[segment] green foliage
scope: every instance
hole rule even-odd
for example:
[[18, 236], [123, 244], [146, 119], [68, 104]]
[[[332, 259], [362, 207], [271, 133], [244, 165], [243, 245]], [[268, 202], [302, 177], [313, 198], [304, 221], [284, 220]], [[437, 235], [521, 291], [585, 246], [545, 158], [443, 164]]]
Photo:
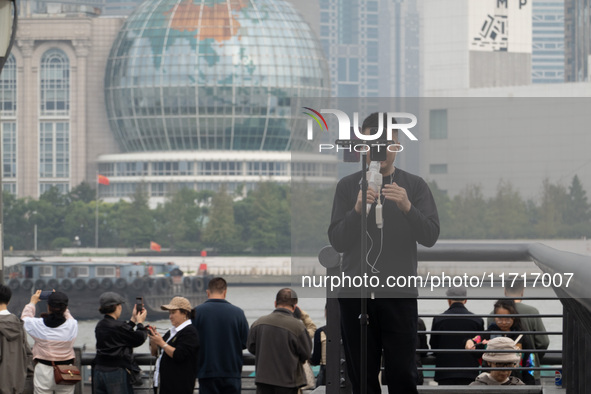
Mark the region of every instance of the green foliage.
[[441, 229], [441, 239], [480, 239], [575, 238], [591, 236], [591, 206], [587, 201], [586, 193], [578, 177], [575, 175], [568, 190], [559, 183], [554, 184], [547, 180], [543, 182], [538, 205], [532, 200], [524, 201], [512, 185], [508, 182], [501, 180], [498, 185], [496, 196], [484, 199], [480, 185], [468, 185], [461, 193], [450, 200], [446, 193], [440, 190], [434, 182], [429, 184], [438, 207]]
[[[220, 254], [250, 253], [263, 255], [272, 254], [314, 255], [328, 243], [327, 234], [335, 185], [317, 185], [304, 182], [290, 185], [266, 182], [260, 184], [244, 197], [242, 190], [229, 195], [224, 189], [219, 192], [180, 189], [155, 209], [150, 209], [145, 188], [139, 185], [130, 201], [122, 200], [116, 203], [98, 202], [99, 247], [147, 248], [152, 240], [173, 251], [211, 249]], [[568, 238], [591, 237], [591, 209], [584, 186], [576, 175], [568, 187], [545, 179], [537, 199], [524, 201], [515, 188], [508, 182], [500, 180], [494, 197], [485, 198], [480, 185], [468, 185], [458, 195], [451, 197], [434, 182], [428, 184], [437, 203], [441, 227], [441, 239], [508, 239], [531, 238]], [[87, 184], [81, 184], [66, 195], [60, 194], [57, 189], [51, 189], [38, 199], [18, 198], [8, 193], [3, 193], [3, 210], [4, 244], [7, 249], [12, 246], [15, 250], [32, 250], [35, 224], [37, 228], [39, 250], [72, 246], [74, 237], [79, 236], [83, 247], [95, 247], [96, 191]]]
[[69, 239], [65, 237], [59, 237], [54, 239], [51, 243], [51, 249], [60, 249], [72, 246], [72, 241]]
[[204, 241], [208, 246], [213, 247], [218, 253], [232, 253], [233, 251], [240, 250], [239, 239], [239, 232], [235, 225], [233, 202], [232, 197], [227, 192], [225, 187], [222, 187], [222, 190], [213, 196], [211, 209], [208, 222], [204, 232]]

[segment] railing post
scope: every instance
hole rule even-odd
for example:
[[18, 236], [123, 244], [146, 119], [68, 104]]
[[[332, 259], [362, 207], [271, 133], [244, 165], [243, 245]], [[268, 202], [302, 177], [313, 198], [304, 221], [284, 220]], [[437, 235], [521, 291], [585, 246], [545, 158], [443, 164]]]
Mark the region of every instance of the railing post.
[[563, 386], [566, 390], [567, 394], [576, 393], [586, 393], [591, 391], [591, 376], [588, 372], [587, 367], [591, 362], [591, 312], [576, 300], [571, 298], [560, 298], [564, 308], [563, 316]]
[[[74, 365], [76, 365], [81, 372], [83, 370], [82, 361], [82, 350], [79, 346], [74, 348], [75, 358]], [[82, 394], [83, 392], [83, 386], [84, 382], [80, 383], [75, 384], [75, 389], [74, 394]]]

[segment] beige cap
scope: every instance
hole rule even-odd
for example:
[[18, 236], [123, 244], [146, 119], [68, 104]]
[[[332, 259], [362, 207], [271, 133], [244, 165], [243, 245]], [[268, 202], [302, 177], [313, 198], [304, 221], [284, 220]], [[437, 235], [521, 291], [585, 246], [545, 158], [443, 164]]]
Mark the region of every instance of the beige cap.
[[[518, 350], [515, 345], [515, 343], [512, 339], [505, 337], [496, 337], [489, 341], [486, 348], [487, 352], [483, 354], [482, 358], [486, 361], [494, 363], [515, 363], [519, 362], [520, 358], [518, 354]], [[499, 352], [494, 352], [497, 350], [516, 350], [516, 353], [506, 352], [501, 353]]]
[[183, 297], [174, 297], [168, 305], [162, 305], [161, 308], [163, 310], [184, 310], [186, 311], [191, 312], [192, 308], [190, 304], [189, 300]]

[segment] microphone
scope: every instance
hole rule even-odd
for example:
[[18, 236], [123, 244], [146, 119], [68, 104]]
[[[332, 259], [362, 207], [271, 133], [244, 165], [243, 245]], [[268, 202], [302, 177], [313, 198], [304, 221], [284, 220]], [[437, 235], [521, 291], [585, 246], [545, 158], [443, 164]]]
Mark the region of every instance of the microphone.
[[[369, 167], [367, 175], [368, 188], [372, 188], [374, 191], [378, 192], [378, 203], [379, 201], [379, 194], [382, 181], [381, 175], [379, 171], [380, 167], [380, 163], [376, 161], [371, 161]], [[368, 203], [366, 211], [368, 215], [372, 204]]]

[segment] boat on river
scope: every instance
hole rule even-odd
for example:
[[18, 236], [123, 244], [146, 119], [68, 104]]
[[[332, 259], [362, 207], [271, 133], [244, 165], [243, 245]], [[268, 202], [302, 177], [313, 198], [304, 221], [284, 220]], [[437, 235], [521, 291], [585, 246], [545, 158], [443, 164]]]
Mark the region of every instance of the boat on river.
[[4, 281], [14, 293], [10, 302], [10, 310], [14, 313], [20, 313], [36, 290], [53, 290], [65, 292], [69, 298], [69, 308], [75, 319], [100, 319], [98, 299], [103, 292], [112, 291], [121, 294], [126, 300], [122, 316], [128, 316], [133, 308], [137, 297], [142, 297], [150, 319], [168, 317], [168, 312], [160, 310], [160, 305], [168, 304], [173, 296], [182, 296], [188, 299], [194, 307], [207, 299], [205, 290], [211, 277], [204, 266], [196, 274], [188, 275], [182, 271], [179, 266], [171, 262], [103, 262], [81, 261], [49, 262], [37, 259], [31, 259], [6, 268]]

